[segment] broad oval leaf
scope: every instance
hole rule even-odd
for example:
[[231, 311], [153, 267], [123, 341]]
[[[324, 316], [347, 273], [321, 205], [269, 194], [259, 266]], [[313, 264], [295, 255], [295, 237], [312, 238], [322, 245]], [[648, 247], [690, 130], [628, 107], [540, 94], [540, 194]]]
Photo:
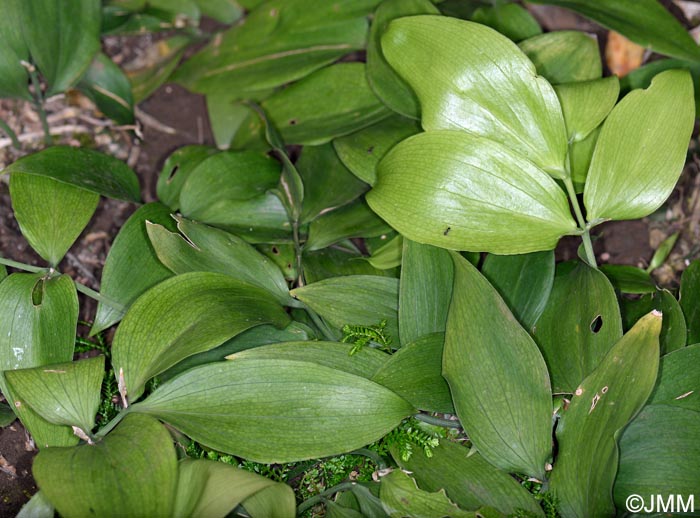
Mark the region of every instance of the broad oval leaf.
[[570, 213], [565, 194], [551, 177], [508, 147], [494, 141], [457, 131], [432, 131], [411, 137], [393, 148], [380, 163], [377, 183], [367, 195], [367, 200], [373, 210], [407, 238], [443, 248], [513, 254], [552, 249], [563, 235], [575, 233], [576, 225]]
[[176, 453], [168, 430], [154, 418], [144, 415], [127, 415], [121, 423], [106, 437], [93, 445], [84, 445], [67, 448], [49, 448], [41, 451], [33, 461], [33, 474], [41, 490], [62, 516], [68, 517], [101, 516], [105, 517], [134, 516], [171, 517], [177, 481]]
[[451, 502], [443, 490], [432, 493], [419, 489], [415, 480], [401, 470], [395, 470], [388, 475], [381, 478], [380, 495], [383, 507], [391, 517], [400, 517], [408, 516], [419, 518], [429, 518], [437, 516], [446, 516], [458, 518], [475, 518], [476, 514], [459, 509], [455, 503]]
[[660, 404], [680, 407], [700, 412], [700, 378], [694, 368], [700, 363], [700, 344], [694, 344], [665, 355], [661, 358], [657, 383], [649, 399], [648, 404]]
[[420, 100], [423, 128], [428, 131], [443, 129], [458, 129], [498, 141], [513, 150], [513, 154], [524, 156], [552, 175], [562, 178], [565, 174], [566, 139], [563, 117], [554, 90], [544, 78], [538, 77], [533, 64], [514, 43], [490, 28], [479, 24], [441, 16], [417, 16], [394, 20], [382, 39], [382, 46], [386, 59], [414, 90]]
[[683, 70], [670, 70], [656, 76], [648, 89], [630, 92], [612, 111], [603, 125], [592, 159], [585, 186], [584, 197], [588, 221], [595, 222], [611, 219], [623, 220], [640, 218], [653, 212], [667, 199], [676, 183], [684, 165], [688, 142], [694, 126], [694, 102], [692, 81], [688, 72]]
[[513, 3], [508, 3], [504, 4], [497, 4], [477, 8], [471, 16], [472, 21], [486, 25], [493, 28], [503, 35], [516, 42], [535, 36], [542, 33], [542, 29], [537, 21], [529, 11], [521, 5]]
[[549, 82], [556, 84], [591, 80], [598, 79], [602, 76], [602, 65], [596, 37], [577, 31], [557, 31], [535, 36], [520, 42], [519, 47], [535, 65], [537, 73], [545, 77]]
[[206, 272], [193, 272], [171, 278], [150, 289], [133, 304], [118, 329], [112, 346], [114, 371], [124, 378], [124, 387], [130, 401], [134, 401], [142, 394], [145, 383], [152, 377], [167, 369], [188, 356], [211, 349], [245, 330], [258, 325], [271, 323], [281, 328], [290, 320], [282, 308], [266, 291], [222, 274]]
[[563, 83], [554, 87], [561, 104], [568, 133], [569, 142], [580, 142], [590, 135], [593, 130], [600, 125], [614, 107], [619, 95], [619, 81], [615, 75], [602, 79], [573, 83]]
[[558, 508], [563, 518], [614, 515], [615, 511], [612, 496], [612, 491], [618, 464], [618, 450], [616, 438], [622, 428], [640, 411], [653, 389], [659, 365], [659, 333], [661, 326], [661, 313], [653, 312], [639, 321], [627, 334], [614, 345], [599, 365], [576, 389], [568, 409], [564, 411], [556, 430], [559, 452], [550, 478], [551, 490], [556, 493], [560, 503]]
[[253, 518], [264, 518], [272, 516], [283, 518], [294, 518], [296, 515], [296, 505], [295, 494], [291, 487], [282, 483], [278, 483], [270, 486], [248, 497], [242, 504], [246, 512]]
[[443, 374], [450, 386], [456, 410], [462, 424], [473, 443], [484, 457], [495, 466], [508, 471], [526, 473], [540, 478], [544, 476], [546, 462], [551, 453], [551, 423], [552, 407], [549, 375], [543, 358], [533, 340], [515, 319], [499, 294], [468, 260], [454, 253], [455, 277], [452, 300], [448, 314], [443, 357]]
[[159, 200], [173, 210], [179, 209], [180, 205], [180, 193], [183, 186], [191, 173], [195, 170], [198, 165], [211, 155], [218, 153], [218, 150], [207, 146], [197, 145], [182, 146], [174, 152], [167, 158], [159, 175], [157, 182], [156, 189]]
[[134, 104], [130, 82], [120, 67], [104, 54], [99, 53], [92, 62], [79, 84], [78, 88], [91, 98], [96, 104], [100, 111], [115, 121], [120, 124], [132, 124], [134, 120]]
[[[194, 368], [163, 384], [144, 401], [132, 406], [132, 411], [146, 413], [159, 417], [206, 446], [259, 462], [271, 463], [296, 461], [348, 452], [379, 439], [414, 411], [410, 404], [389, 390], [364, 378], [316, 364], [289, 360], [257, 359], [245, 360], [241, 359]], [[263, 437], [258, 433], [263, 427], [266, 431]]]

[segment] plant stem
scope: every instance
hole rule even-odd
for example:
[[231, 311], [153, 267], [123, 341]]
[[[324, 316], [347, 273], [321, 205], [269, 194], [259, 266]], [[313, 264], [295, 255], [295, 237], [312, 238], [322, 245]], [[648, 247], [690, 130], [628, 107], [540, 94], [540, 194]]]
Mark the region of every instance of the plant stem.
[[437, 426], [449, 428], [461, 428], [461, 424], [459, 421], [440, 418], [426, 414], [419, 413], [419, 414], [414, 415], [414, 418], [425, 423]]
[[0, 127], [8, 136], [11, 139], [13, 147], [17, 149], [21, 149], [21, 144], [16, 134], [8, 124], [2, 119], [0, 119]]
[[587, 262], [592, 267], [597, 268], [597, 264], [596, 261], [590, 236], [590, 230], [583, 216], [573, 183], [570, 177], [568, 177], [563, 179], [570, 200], [573, 207], [576, 218], [580, 228], [583, 232], [581, 236], [583, 241], [584, 248]]
[[34, 65], [27, 63], [23, 63], [29, 74], [34, 90], [35, 105], [38, 111], [44, 133], [44, 139], [46, 146], [51, 146], [52, 142], [47, 116], [44, 106], [44, 98], [42, 93], [41, 86], [37, 73], [36, 67]]
[[380, 470], [384, 470], [388, 467], [384, 459], [375, 451], [371, 450], [367, 448], [361, 448], [351, 452], [351, 454], [365, 456], [371, 460], [377, 465]]
[[351, 489], [357, 484], [356, 482], [346, 481], [330, 488], [308, 499], [299, 505], [297, 509], [297, 515], [300, 515], [307, 510], [322, 502], [324, 498], [332, 495], [338, 492]]
[[78, 291], [95, 300], [103, 303], [121, 312], [125, 312], [126, 308], [121, 304], [78, 282], [74, 281], [77, 291]]
[[46, 272], [49, 269], [45, 267], [39, 267], [23, 263], [0, 257], [0, 264], [12, 267], [18, 269], [34, 273]]
[[103, 427], [94, 434], [94, 438], [100, 438], [105, 436], [120, 423], [123, 418], [129, 413], [130, 413], [129, 409], [123, 409], [109, 422]]

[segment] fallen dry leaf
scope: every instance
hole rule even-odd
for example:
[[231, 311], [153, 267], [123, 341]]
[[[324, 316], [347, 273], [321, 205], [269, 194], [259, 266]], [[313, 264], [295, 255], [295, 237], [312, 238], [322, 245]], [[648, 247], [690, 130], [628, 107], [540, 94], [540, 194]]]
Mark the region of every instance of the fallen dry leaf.
[[640, 67], [643, 61], [646, 49], [632, 42], [617, 32], [609, 31], [605, 53], [607, 65], [611, 72], [619, 77], [623, 77], [633, 70]]

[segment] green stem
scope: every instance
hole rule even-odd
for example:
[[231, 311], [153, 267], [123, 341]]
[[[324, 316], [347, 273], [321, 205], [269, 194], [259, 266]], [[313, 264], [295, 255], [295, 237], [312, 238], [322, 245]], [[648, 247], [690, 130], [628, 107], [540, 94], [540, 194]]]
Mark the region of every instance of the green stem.
[[378, 467], [381, 470], [387, 469], [388, 466], [382, 456], [375, 451], [371, 450], [367, 448], [361, 448], [351, 452], [352, 454], [364, 456], [368, 458], [374, 462]]
[[448, 428], [461, 428], [461, 423], [458, 421], [440, 418], [426, 414], [419, 413], [419, 414], [414, 415], [414, 418], [425, 423], [437, 426]]
[[47, 272], [49, 268], [43, 267], [39, 267], [23, 263], [0, 257], [0, 264], [12, 267], [18, 269], [34, 273]]
[[78, 282], [74, 281], [77, 290], [87, 296], [97, 301], [105, 304], [109, 306], [114, 309], [123, 313], [126, 312], [126, 308], [121, 304]]
[[583, 232], [581, 236], [583, 241], [586, 258], [589, 265], [597, 269], [597, 265], [596, 261], [590, 236], [590, 229], [583, 216], [573, 183], [570, 177], [568, 177], [563, 179], [570, 200], [573, 207], [576, 218], [580, 228]]
[[38, 111], [44, 133], [44, 138], [46, 146], [51, 146], [52, 142], [46, 112], [44, 106], [44, 98], [42, 93], [41, 86], [35, 66], [29, 64], [25, 66], [28, 72], [34, 89], [35, 105]]
[[354, 482], [346, 481], [330, 488], [308, 499], [299, 505], [297, 509], [297, 515], [300, 515], [309, 509], [322, 502], [325, 498], [338, 492], [352, 489], [358, 483]]
[[103, 427], [94, 434], [94, 438], [101, 438], [105, 436], [121, 422], [121, 420], [131, 411], [128, 409], [124, 409], [117, 414], [114, 418]]
[[318, 314], [310, 308], [306, 307], [305, 309], [311, 318], [314, 323], [321, 332], [326, 339], [330, 341], [337, 341], [338, 337], [333, 334], [328, 328], [326, 324], [323, 322]]
[[16, 134], [8, 124], [2, 119], [0, 119], [0, 127], [8, 136], [11, 139], [13, 147], [17, 149], [21, 149], [21, 144]]
[[293, 236], [296, 260], [297, 278], [297, 286], [304, 286], [305, 282], [302, 259], [303, 253], [303, 248], [300, 242], [299, 229], [299, 223], [298, 219], [292, 220]]

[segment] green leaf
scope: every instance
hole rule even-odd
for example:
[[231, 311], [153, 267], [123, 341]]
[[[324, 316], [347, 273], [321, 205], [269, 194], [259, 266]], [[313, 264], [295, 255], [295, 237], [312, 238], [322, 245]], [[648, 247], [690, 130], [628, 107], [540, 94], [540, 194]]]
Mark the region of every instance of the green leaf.
[[175, 226], [169, 208], [159, 203], [150, 203], [141, 207], [131, 215], [121, 228], [113, 242], [103, 268], [100, 294], [115, 303], [109, 304], [100, 301], [90, 333], [93, 336], [121, 320], [129, 306], [143, 293], [160, 282], [172, 276], [171, 271], [160, 262], [149, 239], [146, 229], [146, 222], [158, 223], [174, 230]]
[[573, 393], [576, 388], [599, 364], [611, 348], [623, 335], [622, 323], [616, 295], [613, 288], [607, 278], [597, 270], [581, 262], [572, 267], [564, 263], [558, 267], [549, 299], [541, 316], [535, 325], [533, 336], [539, 346], [549, 369], [553, 392]]
[[507, 3], [501, 5], [497, 4], [492, 6], [484, 7], [480, 7], [475, 10], [471, 18], [472, 21], [486, 25], [493, 28], [503, 35], [516, 42], [535, 36], [542, 33], [542, 29], [537, 21], [526, 9], [519, 5], [514, 3]]
[[606, 264], [599, 267], [599, 270], [605, 274], [615, 288], [617, 290], [623, 293], [636, 294], [654, 293], [657, 289], [656, 285], [650, 274], [639, 268], [623, 265]]
[[452, 253], [455, 269], [454, 291], [448, 315], [443, 358], [443, 375], [449, 383], [458, 417], [473, 443], [486, 460], [503, 470], [525, 473], [541, 479], [544, 475], [546, 462], [551, 453], [551, 418], [552, 410], [550, 382], [545, 362], [534, 341], [518, 323], [498, 293], [469, 261], [456, 254]]
[[13, 423], [17, 419], [15, 414], [8, 404], [4, 403], [0, 403], [0, 428], [6, 427]]
[[532, 3], [541, 3], [560, 6], [573, 10], [590, 18], [608, 28], [619, 32], [639, 45], [650, 48], [656, 52], [685, 59], [698, 60], [700, 53], [696, 44], [676, 18], [671, 14], [656, 0], [532, 0]]
[[30, 100], [31, 96], [28, 87], [28, 73], [20, 61], [29, 61], [29, 51], [23, 35], [22, 0], [7, 0], [3, 5], [3, 15], [0, 21], [0, 41], [4, 50], [0, 55], [0, 97], [15, 97]]
[[585, 187], [584, 198], [588, 220], [593, 222], [611, 219], [635, 219], [648, 215], [661, 206], [673, 189], [684, 166], [688, 142], [694, 126], [693, 85], [688, 71], [672, 70], [657, 75], [648, 89], [631, 92], [613, 109], [602, 128], [592, 160]]
[[377, 184], [367, 195], [367, 200], [373, 210], [407, 238], [443, 248], [513, 254], [552, 249], [563, 235], [574, 233], [576, 225], [570, 213], [565, 194], [551, 177], [511, 148], [494, 141], [457, 131], [432, 131], [411, 137], [393, 148], [379, 165]]
[[395, 269], [384, 270], [380, 270], [374, 267], [358, 252], [354, 251], [340, 250], [336, 248], [326, 248], [321, 250], [310, 252], [305, 252], [303, 256], [304, 273], [307, 283], [314, 283], [327, 278], [340, 276], [357, 275], [371, 275], [392, 277], [396, 276]]
[[[355, 62], [338, 64], [323, 68], [296, 83], [276, 93], [260, 104], [262, 108], [287, 144], [319, 145], [328, 142], [337, 137], [349, 134], [380, 121], [391, 113], [375, 95], [367, 82], [364, 63]], [[233, 147], [240, 148], [249, 147], [259, 142], [263, 130], [262, 123], [256, 116], [251, 116], [242, 126], [233, 141]], [[314, 99], [314, 103], [309, 103], [308, 99]]]
[[10, 191], [14, 213], [23, 235], [35, 251], [55, 268], [64, 256], [87, 225], [97, 207], [100, 195], [57, 181], [51, 178], [14, 172], [10, 179]]
[[551, 292], [554, 280], [555, 266], [555, 260], [553, 251], [507, 256], [487, 255], [482, 267], [482, 273], [499, 293], [517, 319], [526, 330], [532, 330], [545, 308]]
[[447, 497], [444, 490], [432, 493], [421, 490], [410, 476], [399, 470], [395, 470], [381, 479], [380, 493], [383, 506], [390, 516], [399, 518], [405, 516], [428, 518], [439, 516], [446, 516], [462, 518], [475, 518], [476, 514], [461, 510]]
[[442, 376], [442, 362], [444, 339], [444, 333], [433, 333], [404, 346], [389, 358], [374, 375], [371, 379], [376, 382], [390, 389], [408, 401], [418, 409], [433, 412], [455, 413], [449, 388], [446, 381]]
[[244, 508], [252, 518], [281, 517], [294, 518], [296, 515], [296, 507], [295, 494], [291, 487], [285, 484], [279, 483], [270, 486], [262, 490], [247, 498], [243, 503]]
[[579, 31], [557, 31], [535, 36], [519, 43], [519, 47], [535, 65], [538, 73], [554, 84], [594, 80], [602, 77], [602, 66], [597, 39]]
[[277, 299], [280, 304], [289, 304], [290, 298], [287, 283], [279, 268], [267, 258], [246, 242], [233, 234], [177, 216], [177, 227], [181, 234], [172, 232], [160, 225], [147, 222], [146, 229], [151, 242], [160, 261], [177, 275], [198, 271], [223, 273], [241, 281], [265, 289]]
[[417, 98], [410, 86], [393, 70], [385, 58], [380, 44], [381, 38], [391, 21], [401, 17], [428, 14], [439, 14], [438, 10], [430, 0], [384, 0], [375, 11], [370, 31], [367, 47], [367, 79], [374, 92], [390, 109], [407, 117], [420, 118], [420, 106]]
[[[375, 441], [399, 424], [401, 420], [415, 411], [410, 404], [384, 387], [360, 377], [316, 364], [286, 360], [263, 359], [259, 360], [239, 360], [197, 367], [162, 385], [143, 402], [132, 406], [132, 411], [149, 413], [163, 419], [203, 445], [259, 462], [272, 463], [296, 461], [348, 452]], [[263, 428], [267, 431], [262, 439], [258, 432]]]
[[687, 343], [692, 344], [700, 342], [700, 260], [693, 260], [683, 273], [681, 277], [679, 301], [684, 314], [687, 326]]
[[590, 133], [586, 138], [581, 141], [571, 143], [569, 158], [571, 170], [571, 177], [577, 194], [583, 193], [584, 187], [591, 161], [600, 131], [600, 126]]
[[587, 138], [595, 128], [599, 126], [608, 115], [617, 101], [619, 93], [619, 79], [615, 76], [588, 81], [562, 84], [554, 87], [561, 104], [567, 128], [569, 142], [578, 142]]
[[77, 87], [95, 102], [99, 110], [119, 124], [132, 124], [134, 120], [134, 105], [130, 81], [121, 69], [105, 54], [99, 53], [94, 59]]
[[169, 156], [165, 162], [158, 178], [156, 189], [157, 195], [161, 202], [174, 210], [180, 209], [180, 194], [183, 186], [191, 174], [197, 167], [201, 163], [207, 158], [219, 152], [215, 149], [207, 146], [193, 145], [188, 145], [178, 149]]
[[395, 455], [395, 459], [401, 468], [410, 471], [421, 489], [432, 492], [445, 490], [447, 497], [465, 510], [475, 511], [484, 506], [491, 506], [506, 515], [513, 515], [521, 508], [539, 518], [544, 515], [535, 498], [509, 474], [496, 468], [485, 460], [481, 454], [448, 440], [441, 440], [440, 445], [432, 450], [433, 456], [429, 458], [421, 453], [415, 453], [407, 462]]
[[393, 278], [363, 275], [353, 275], [342, 277], [330, 278], [292, 290], [290, 293], [316, 312], [330, 324], [339, 330], [346, 324], [355, 325], [375, 325], [383, 320], [387, 320], [386, 333], [397, 341], [398, 333], [398, 301], [399, 281]]
[[77, 0], [66, 3], [60, 0], [38, 0], [30, 2], [22, 2], [22, 31], [33, 61], [49, 84], [47, 96], [62, 92], [75, 84], [86, 70], [100, 47], [101, 2], [97, 0]]
[[406, 345], [430, 333], [444, 332], [452, 290], [454, 271], [452, 260], [447, 251], [428, 245], [423, 245], [404, 238], [404, 245], [399, 294], [399, 326], [401, 342]]
[[309, 225], [309, 236], [306, 242], [305, 250], [312, 251], [321, 249], [348, 238], [357, 237], [377, 237], [388, 233], [392, 230], [387, 223], [370, 209], [364, 200], [358, 200], [341, 208], [319, 217]]
[[662, 356], [659, 368], [659, 374], [656, 386], [649, 399], [648, 404], [653, 405], [661, 404], [680, 407], [700, 413], [700, 381], [694, 368], [700, 360], [700, 344], [694, 344]]
[[55, 508], [41, 491], [37, 491], [21, 509], [16, 518], [55, 518]]
[[245, 13], [242, 4], [241, 6], [237, 0], [195, 0], [200, 10], [202, 15], [207, 16], [225, 24], [231, 24], [243, 17]]
[[290, 320], [279, 304], [265, 291], [222, 274], [206, 272], [194, 272], [177, 276], [162, 282], [142, 295], [131, 307], [117, 331], [112, 347], [114, 371], [120, 378], [123, 371], [124, 387], [130, 401], [134, 401], [142, 394], [145, 383], [152, 377], [164, 371], [186, 357], [211, 349], [243, 331], [257, 325], [271, 323], [279, 327], [283, 326]]
[[495, 140], [508, 146], [514, 155], [519, 155], [530, 160], [547, 172], [557, 177], [565, 176], [566, 141], [563, 117], [555, 92], [545, 79], [537, 77], [534, 66], [514, 43], [492, 29], [475, 23], [438, 16], [421, 16], [405, 18], [394, 21], [382, 39], [382, 46], [386, 59], [409, 84], [418, 96], [422, 111], [422, 125], [425, 130], [458, 129]]
[[563, 518], [614, 515], [615, 510], [612, 498], [612, 490], [618, 463], [618, 452], [616, 437], [632, 418], [639, 412], [653, 389], [657, 374], [659, 361], [659, 345], [658, 338], [661, 327], [661, 315], [654, 311], [642, 319], [621, 339], [615, 344], [599, 365], [581, 384], [576, 390], [569, 406], [560, 419], [556, 432], [559, 448], [559, 452], [550, 478], [551, 490], [557, 495], [559, 502], [558, 508]]
[[644, 315], [655, 309], [663, 313], [663, 321], [660, 336], [660, 353], [665, 354], [685, 346], [687, 337], [687, 329], [683, 312], [677, 300], [668, 290], [658, 290], [653, 293], [643, 295], [637, 299], [621, 298], [621, 306], [624, 328], [628, 329], [632, 327], [634, 323]]
[[311, 221], [322, 215], [348, 204], [362, 195], [368, 188], [364, 182], [356, 178], [343, 164], [339, 159], [332, 145], [327, 144], [319, 146], [305, 146], [297, 162], [296, 166], [304, 184], [304, 200], [301, 218], [302, 223]]
[[655, 251], [653, 256], [646, 270], [649, 273], [663, 265], [663, 264], [669, 256], [680, 234], [679, 232], [675, 232], [661, 242]]
[[232, 100], [228, 95], [222, 93], [220, 94], [211, 94], [206, 96], [207, 111], [212, 131], [216, 144], [219, 149], [229, 149], [234, 137], [241, 126], [251, 113], [251, 108], [236, 100]]
[[420, 132], [420, 125], [415, 121], [396, 115], [347, 136], [334, 139], [333, 144], [340, 159], [351, 172], [365, 182], [374, 185], [376, 178], [376, 167], [379, 162], [394, 145], [408, 137]]
[[102, 381], [105, 373], [104, 364], [104, 355], [79, 361], [48, 365], [27, 369], [8, 371], [3, 374], [10, 386], [17, 402], [28, 405], [43, 418], [52, 424], [79, 427], [84, 434], [89, 434], [94, 426], [95, 418], [100, 402]]
[[393, 269], [401, 265], [403, 253], [404, 239], [400, 234], [397, 234], [380, 247], [373, 251], [372, 255], [365, 259], [375, 268], [381, 270], [386, 270]]
[[63, 517], [99, 516], [108, 517], [140, 515], [158, 517], [172, 516], [172, 512], [177, 476], [176, 456], [171, 437], [166, 428], [153, 418], [143, 415], [127, 415], [114, 431], [94, 445], [84, 445], [68, 448], [49, 448], [40, 452], [34, 459], [33, 474], [42, 492]]
[[[280, 484], [259, 475], [219, 462], [207, 460], [185, 458], [179, 462], [177, 488], [173, 512], [175, 516], [218, 518], [223, 518], [246, 499], [271, 487], [276, 486], [286, 487], [290, 491], [289, 487], [284, 484]], [[292, 497], [291, 516], [294, 516], [295, 506]], [[288, 507], [286, 515], [290, 515]]]
[[123, 162], [115, 158], [93, 150], [63, 146], [53, 146], [36, 153], [23, 157], [6, 168], [3, 172], [10, 173], [24, 173], [52, 178], [60, 182], [84, 189], [108, 197], [127, 201], [140, 202], [140, 187], [135, 173]]

